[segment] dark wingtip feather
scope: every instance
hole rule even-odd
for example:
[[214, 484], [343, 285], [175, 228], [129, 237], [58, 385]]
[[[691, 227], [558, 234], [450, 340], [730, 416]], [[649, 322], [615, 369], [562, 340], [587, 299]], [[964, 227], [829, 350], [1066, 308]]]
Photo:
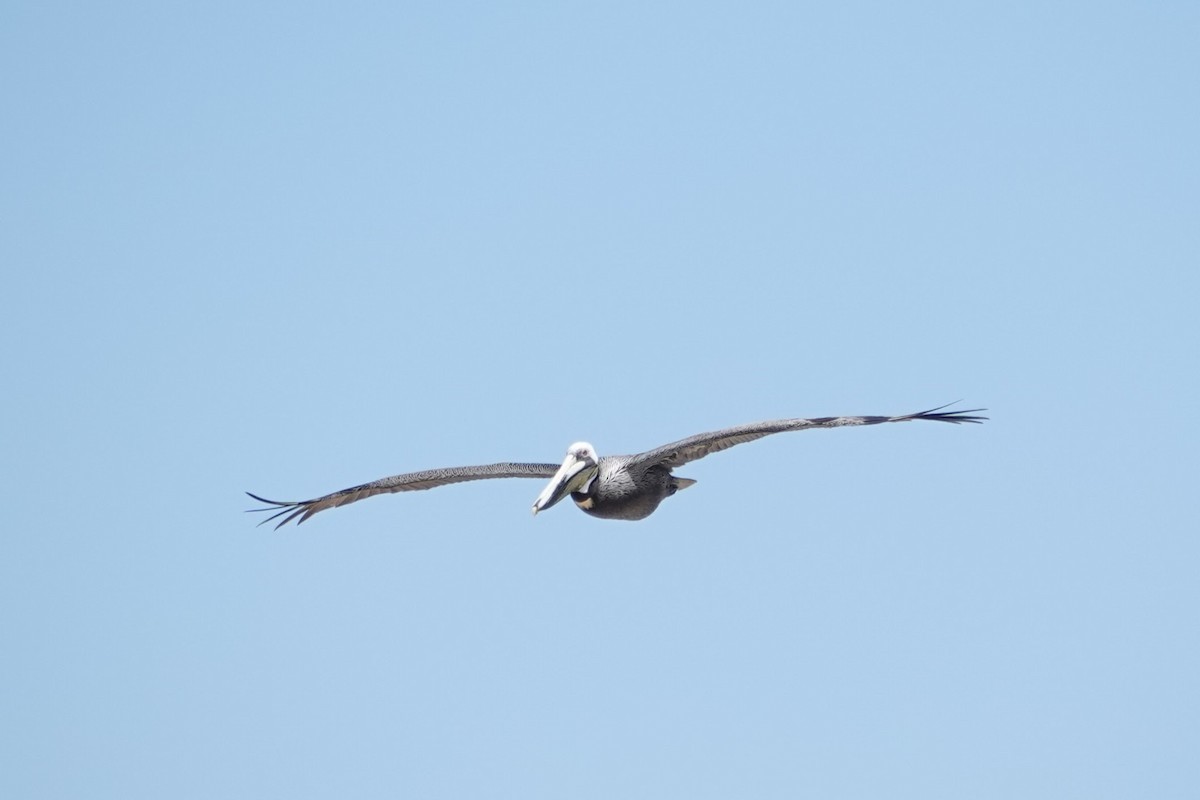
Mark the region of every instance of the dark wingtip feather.
[[268, 523], [282, 516], [288, 515], [275, 526], [276, 531], [299, 515], [304, 514], [297, 524], [301, 523], [312, 514], [308, 501], [301, 502], [287, 501], [276, 501], [267, 499], [249, 492], [245, 493], [258, 502], [265, 503], [268, 507], [247, 509], [245, 513], [262, 512], [275, 512], [259, 522], [258, 526]]
[[985, 416], [979, 416], [978, 412], [988, 411], [984, 408], [966, 409], [944, 412], [942, 411], [960, 401], [954, 402], [910, 415], [904, 419], [919, 419], [944, 422], [956, 424], [967, 423], [980, 424], [989, 418]]

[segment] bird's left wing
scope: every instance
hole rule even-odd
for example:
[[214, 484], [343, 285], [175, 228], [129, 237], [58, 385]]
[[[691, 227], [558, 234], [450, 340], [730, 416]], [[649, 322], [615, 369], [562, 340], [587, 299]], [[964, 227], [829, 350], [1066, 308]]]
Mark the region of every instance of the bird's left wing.
[[253, 499], [269, 505], [263, 508], [249, 509], [253, 512], [276, 512], [258, 524], [264, 524], [284, 515], [276, 529], [294, 520], [299, 524], [320, 511], [341, 506], [379, 494], [423, 490], [460, 482], [500, 478], [549, 478], [555, 475], [561, 465], [505, 462], [488, 465], [435, 469], [392, 476], [305, 501], [274, 501], [246, 492]]
[[854, 416], [786, 419], [758, 422], [692, 436], [631, 457], [629, 467], [645, 467], [656, 465], [673, 468], [743, 443], [777, 433], [812, 429], [870, 425], [915, 420], [928, 420], [952, 423], [980, 423], [988, 418], [974, 415], [983, 409], [970, 409], [955, 411], [944, 411], [946, 405], [931, 410], [898, 416]]

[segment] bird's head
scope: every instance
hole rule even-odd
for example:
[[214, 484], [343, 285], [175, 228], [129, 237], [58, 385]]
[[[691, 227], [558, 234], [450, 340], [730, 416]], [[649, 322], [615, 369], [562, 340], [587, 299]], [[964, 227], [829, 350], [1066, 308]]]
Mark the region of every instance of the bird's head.
[[588, 491], [598, 472], [598, 458], [595, 450], [591, 444], [584, 442], [576, 442], [569, 447], [561, 467], [533, 503], [533, 515], [549, 508], [571, 493]]

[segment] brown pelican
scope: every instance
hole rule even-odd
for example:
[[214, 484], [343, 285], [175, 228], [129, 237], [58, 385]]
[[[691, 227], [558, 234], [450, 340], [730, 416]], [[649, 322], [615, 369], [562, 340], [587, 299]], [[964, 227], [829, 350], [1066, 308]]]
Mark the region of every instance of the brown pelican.
[[321, 510], [342, 506], [377, 494], [428, 489], [453, 483], [494, 478], [551, 478], [532, 506], [535, 515], [570, 495], [578, 507], [592, 516], [608, 519], [640, 520], [650, 515], [664, 499], [694, 484], [694, 480], [673, 475], [672, 469], [716, 452], [775, 433], [918, 420], [928, 420], [952, 423], [979, 423], [988, 418], [973, 415], [983, 409], [945, 411], [946, 405], [926, 411], [898, 416], [853, 416], [785, 419], [753, 423], [696, 435], [635, 455], [599, 457], [591, 444], [582, 441], [571, 445], [562, 464], [503, 462], [489, 465], [435, 469], [392, 476], [305, 501], [289, 502], [268, 500], [248, 492], [249, 497], [268, 505], [251, 511], [275, 511], [260, 524], [282, 517], [276, 529], [296, 519], [299, 524]]

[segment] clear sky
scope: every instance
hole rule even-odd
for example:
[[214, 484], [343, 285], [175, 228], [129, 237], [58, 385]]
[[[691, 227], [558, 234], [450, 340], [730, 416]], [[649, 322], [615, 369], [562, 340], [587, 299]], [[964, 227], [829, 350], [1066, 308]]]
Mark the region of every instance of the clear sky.
[[[1197, 534], [1200, 198], [1200, 7], [1193, 3], [17, 3], [0, 11], [0, 249], [6, 301], [1, 321], [0, 796], [11, 798], [511, 797], [516, 798], [1193, 798], [1200, 781], [1200, 545]], [[766, 418], [912, 411], [960, 399], [991, 410], [986, 426], [908, 425], [778, 435], [681, 468], [698, 483], [637, 524], [591, 519], [567, 504], [531, 518], [540, 481], [494, 481], [372, 499], [279, 532], [255, 526], [244, 491], [297, 500], [402, 471], [507, 460], [556, 461], [580, 438], [606, 453], [635, 452], [698, 432]]]

